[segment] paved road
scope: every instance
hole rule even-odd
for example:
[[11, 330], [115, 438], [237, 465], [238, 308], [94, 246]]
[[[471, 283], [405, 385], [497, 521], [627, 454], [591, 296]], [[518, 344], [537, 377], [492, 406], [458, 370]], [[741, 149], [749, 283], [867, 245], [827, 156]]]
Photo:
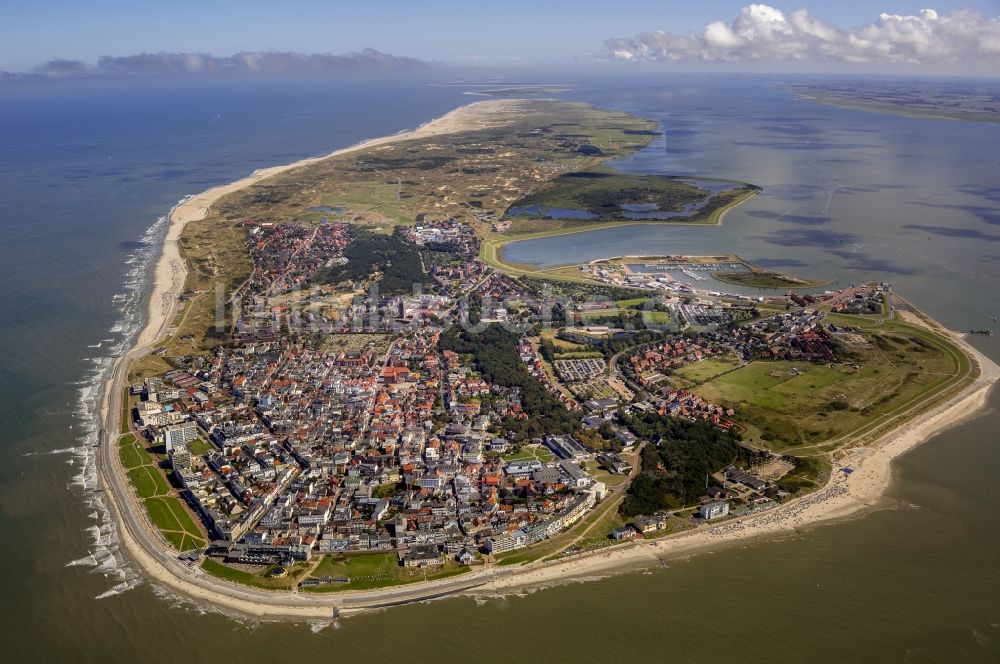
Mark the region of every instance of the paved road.
[[627, 348], [613, 355], [608, 362], [609, 369], [612, 376], [619, 379], [635, 393], [635, 397], [634, 401], [644, 401], [649, 398], [649, 393], [636, 383], [624, 375], [620, 368], [619, 364], [622, 356], [628, 354], [640, 351], [638, 350], [657, 342], [653, 342]]

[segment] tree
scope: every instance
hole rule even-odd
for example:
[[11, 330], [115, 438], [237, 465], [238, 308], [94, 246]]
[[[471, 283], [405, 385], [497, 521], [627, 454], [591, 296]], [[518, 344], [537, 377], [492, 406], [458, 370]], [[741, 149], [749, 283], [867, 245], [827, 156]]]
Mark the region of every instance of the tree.
[[653, 412], [626, 417], [626, 423], [635, 434], [643, 438], [660, 440], [657, 445], [646, 445], [642, 455], [642, 471], [633, 481], [622, 504], [621, 511], [628, 516], [694, 504], [703, 493], [706, 476], [740, 460], [749, 458], [750, 454], [739, 445], [739, 435], [731, 431], [723, 431], [708, 423], [661, 416]]
[[521, 360], [517, 344], [519, 336], [494, 323], [480, 333], [472, 334], [455, 326], [442, 334], [439, 344], [442, 349], [471, 356], [475, 367], [488, 382], [502, 387], [519, 389], [522, 409], [530, 416], [525, 420], [508, 418], [503, 425], [521, 440], [551, 434], [572, 433], [580, 430], [580, 416], [567, 410], [557, 397], [548, 391], [545, 386], [533, 377]]

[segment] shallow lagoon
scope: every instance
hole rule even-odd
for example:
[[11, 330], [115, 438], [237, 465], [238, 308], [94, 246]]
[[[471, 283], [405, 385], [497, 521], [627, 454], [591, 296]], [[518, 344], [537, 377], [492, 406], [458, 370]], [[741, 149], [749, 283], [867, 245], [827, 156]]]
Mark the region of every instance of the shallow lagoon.
[[725, 106], [719, 103], [719, 88], [711, 84], [661, 85], [639, 90], [620, 87], [577, 94], [580, 99], [658, 119], [666, 132], [639, 153], [610, 165], [622, 171], [700, 178], [725, 178], [760, 185], [764, 191], [728, 212], [721, 226], [649, 223], [508, 243], [502, 257], [516, 263], [551, 266], [625, 255], [707, 255], [736, 254], [758, 266], [842, 285], [866, 279], [887, 280], [919, 306], [958, 329], [981, 327], [1000, 311], [1000, 253], [1000, 184], [996, 149], [983, 146], [1000, 146], [1000, 125], [909, 118], [830, 107], [798, 101], [775, 86], [728, 81]]

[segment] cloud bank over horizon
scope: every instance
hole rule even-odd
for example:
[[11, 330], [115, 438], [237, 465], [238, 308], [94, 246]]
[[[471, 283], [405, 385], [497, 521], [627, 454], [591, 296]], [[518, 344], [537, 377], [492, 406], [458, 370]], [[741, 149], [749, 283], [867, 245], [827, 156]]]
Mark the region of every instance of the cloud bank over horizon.
[[732, 22], [712, 21], [699, 33], [675, 34], [663, 31], [643, 32], [631, 37], [606, 39], [605, 44], [612, 59], [637, 62], [831, 62], [861, 65], [866, 63], [927, 66], [954, 65], [1000, 65], [1000, 17], [986, 18], [972, 10], [956, 10], [942, 15], [932, 9], [924, 9], [915, 15], [880, 14], [875, 21], [859, 28], [846, 30], [812, 17], [805, 8], [787, 13], [765, 4], [751, 4], [740, 9], [738, 16]]
[[316, 74], [346, 72], [402, 71], [426, 67], [427, 63], [418, 59], [387, 54], [374, 49], [344, 54], [309, 54], [293, 52], [242, 52], [229, 56], [217, 56], [205, 53], [145, 53], [128, 56], [102, 56], [94, 66], [78, 60], [54, 59], [36, 67], [32, 74], [5, 74], [9, 77], [131, 76], [249, 74]]

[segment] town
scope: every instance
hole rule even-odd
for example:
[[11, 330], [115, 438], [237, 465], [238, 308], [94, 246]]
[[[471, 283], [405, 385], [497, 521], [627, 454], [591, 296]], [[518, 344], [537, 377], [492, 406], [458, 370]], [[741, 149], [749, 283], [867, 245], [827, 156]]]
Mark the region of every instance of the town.
[[[480, 261], [476, 236], [462, 222], [421, 219], [421, 224], [378, 237], [336, 222], [261, 224], [245, 219], [253, 272], [231, 298], [231, 323], [213, 348], [169, 359], [170, 370], [141, 377], [130, 389], [131, 422], [152, 449], [163, 450], [163, 470], [207, 535], [204, 555], [240, 569], [280, 570], [318, 558], [364, 552], [395, 553], [401, 569], [438, 570], [493, 562], [553, 539], [610, 500], [621, 507], [601, 513], [608, 525], [605, 546], [772, 507], [795, 493], [780, 480], [797, 468], [793, 461], [758, 446], [737, 447], [742, 425], [734, 404], [713, 402], [673, 376], [705, 361], [730, 362], [735, 369], [763, 359], [829, 364], [838, 361], [834, 335], [852, 331], [828, 322], [816, 306], [827, 299], [830, 311], [870, 313], [881, 310], [884, 287], [857, 287], [824, 296], [771, 296], [758, 302], [695, 289], [663, 296], [658, 283], [632, 279], [626, 286], [595, 282], [585, 287], [512, 278]], [[716, 430], [723, 450], [700, 490], [676, 486], [676, 496], [653, 500], [629, 480], [652, 463], [667, 438], [653, 433], [667, 420]], [[303, 588], [350, 582], [349, 577], [303, 577]], [[384, 250], [393, 256], [366, 278], [361, 274]], [[629, 296], [642, 307], [631, 310], [616, 303]]]

